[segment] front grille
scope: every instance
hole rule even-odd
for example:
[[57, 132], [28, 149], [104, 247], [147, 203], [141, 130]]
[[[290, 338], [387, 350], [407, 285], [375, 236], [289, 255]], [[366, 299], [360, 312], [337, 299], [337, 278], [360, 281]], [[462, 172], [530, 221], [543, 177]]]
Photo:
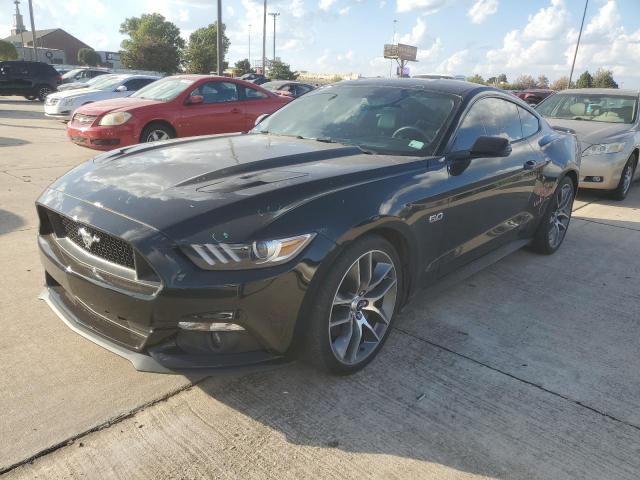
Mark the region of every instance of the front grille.
[[60, 215], [59, 218], [63, 235], [84, 250], [92, 254], [109, 262], [131, 269], [135, 268], [134, 256], [132, 247], [125, 241], [81, 223], [75, 221]]
[[83, 125], [90, 125], [94, 122], [97, 117], [96, 115], [87, 115], [79, 113], [76, 113], [73, 117], [73, 123]]
[[59, 98], [48, 96], [46, 99], [45, 104], [48, 105], [53, 106], [58, 104], [59, 100]]

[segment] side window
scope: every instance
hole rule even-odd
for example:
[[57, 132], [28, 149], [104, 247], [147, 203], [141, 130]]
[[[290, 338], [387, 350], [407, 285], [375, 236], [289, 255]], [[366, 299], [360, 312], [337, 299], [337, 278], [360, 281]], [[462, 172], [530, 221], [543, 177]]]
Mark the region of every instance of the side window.
[[524, 138], [526, 138], [537, 133], [540, 127], [538, 118], [526, 110], [518, 106], [518, 110], [522, 127], [522, 133]]
[[200, 95], [204, 99], [203, 103], [208, 104], [229, 102], [238, 100], [238, 92], [235, 83], [227, 82], [209, 82], [201, 85], [193, 91], [192, 90], [191, 96]]
[[491, 111], [491, 115], [487, 117], [486, 123], [487, 135], [492, 136], [497, 136], [506, 138], [510, 141], [518, 140], [522, 138], [522, 129], [518, 112], [518, 107], [513, 103], [497, 98], [489, 98], [481, 101], [486, 101], [488, 109]]
[[125, 85], [127, 89], [127, 91], [136, 91], [147, 85], [153, 81], [154, 80], [148, 79], [132, 79], [124, 83], [124, 87]]
[[244, 86], [244, 98], [247, 100], [259, 99], [263, 99], [267, 98], [267, 95], [262, 92], [259, 91], [250, 87]]
[[296, 88], [296, 95], [299, 96], [303, 95], [309, 92], [311, 88], [305, 85], [297, 85]]
[[474, 143], [478, 137], [487, 135], [485, 127], [485, 117], [491, 113], [486, 111], [486, 102], [482, 100], [473, 105], [467, 114], [458, 130], [452, 149], [452, 151], [457, 151], [470, 150]]

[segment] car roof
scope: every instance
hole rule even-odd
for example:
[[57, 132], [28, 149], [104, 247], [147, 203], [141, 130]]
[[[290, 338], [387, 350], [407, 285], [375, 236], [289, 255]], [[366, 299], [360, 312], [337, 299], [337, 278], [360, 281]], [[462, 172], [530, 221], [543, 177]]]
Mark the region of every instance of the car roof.
[[583, 88], [581, 89], [566, 89], [556, 93], [559, 94], [588, 94], [599, 95], [622, 96], [639, 96], [639, 90], [627, 89], [603, 88]]
[[231, 77], [222, 76], [218, 75], [198, 74], [177, 74], [179, 75], [174, 75], [163, 78], [180, 78], [194, 80], [206, 79], [215, 80], [222, 80], [226, 81], [233, 80], [239, 80]]
[[275, 85], [295, 84], [304, 85], [309, 85], [308, 83], [296, 81], [294, 80], [274, 80], [262, 85], [264, 85], [268, 84]]
[[433, 79], [411, 78], [386, 79], [382, 78], [372, 78], [370, 79], [362, 79], [339, 82], [339, 85], [367, 86], [382, 87], [402, 87], [428, 90], [434, 92], [453, 94], [464, 97], [470, 94], [485, 90], [498, 92], [504, 94], [505, 92], [499, 89], [465, 81], [452, 79]]

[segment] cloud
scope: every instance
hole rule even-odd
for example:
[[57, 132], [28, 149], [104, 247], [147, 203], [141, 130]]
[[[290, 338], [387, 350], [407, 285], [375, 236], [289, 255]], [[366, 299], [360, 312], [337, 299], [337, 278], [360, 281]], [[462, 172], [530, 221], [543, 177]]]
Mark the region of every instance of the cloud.
[[467, 13], [471, 20], [475, 24], [479, 24], [483, 23], [486, 19], [497, 12], [498, 6], [498, 0], [477, 0], [471, 7]]
[[326, 11], [330, 10], [331, 6], [337, 1], [335, 0], [320, 0], [318, 4], [319, 8], [322, 10]]
[[469, 49], [465, 49], [456, 52], [452, 55], [446, 60], [441, 63], [438, 68], [439, 72], [451, 74], [460, 74], [464, 69], [465, 71], [470, 55]]
[[416, 10], [420, 11], [427, 14], [435, 13], [436, 12], [447, 4], [450, 0], [396, 0], [397, 8], [397, 12], [408, 12]]
[[412, 28], [411, 32], [400, 37], [399, 38], [399, 43], [411, 45], [416, 45], [420, 44], [423, 39], [426, 32], [426, 26], [423, 20], [419, 17], [417, 17], [415, 26]]

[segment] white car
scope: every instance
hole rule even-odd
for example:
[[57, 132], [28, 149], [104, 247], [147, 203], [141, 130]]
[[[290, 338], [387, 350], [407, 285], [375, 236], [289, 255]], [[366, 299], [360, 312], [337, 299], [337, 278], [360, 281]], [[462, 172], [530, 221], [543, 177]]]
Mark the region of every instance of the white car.
[[102, 82], [96, 82], [91, 88], [75, 89], [59, 92], [48, 95], [44, 104], [44, 110], [47, 117], [54, 118], [66, 121], [70, 120], [73, 113], [76, 109], [85, 104], [103, 100], [125, 97], [129, 96], [136, 91], [160, 78], [156, 76], [122, 74], [124, 75], [116, 75]]
[[57, 86], [57, 92], [81, 88], [96, 88], [93, 86], [101, 83], [105, 82], [119, 75], [117, 74], [106, 74], [99, 76], [95, 77], [85, 82], [77, 82], [65, 83]]

